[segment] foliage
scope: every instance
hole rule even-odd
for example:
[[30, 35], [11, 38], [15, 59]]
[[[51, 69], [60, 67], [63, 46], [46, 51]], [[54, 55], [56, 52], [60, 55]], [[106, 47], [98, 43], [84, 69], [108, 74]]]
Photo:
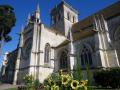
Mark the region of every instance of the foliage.
[[4, 38], [11, 30], [11, 29], [15, 24], [16, 20], [15, 15], [13, 11], [14, 10], [11, 6], [7, 5], [0, 5], [0, 36], [2, 36], [2, 31], [3, 33]]
[[32, 75], [27, 74], [23, 79], [26, 86], [21, 86], [20, 85], [19, 90], [23, 90], [21, 89], [26, 90], [26, 89], [29, 90], [39, 90], [40, 88], [44, 88], [43, 84], [40, 83], [38, 79], [34, 79]]
[[82, 74], [80, 62], [79, 53], [77, 55], [77, 62], [76, 69], [73, 73], [73, 78], [76, 80], [80, 80], [78, 81], [82, 80], [83, 77]]
[[28, 75], [28, 73], [23, 79], [25, 83], [25, 85], [26, 85], [28, 89], [32, 88], [34, 84], [34, 80], [32, 75]]
[[44, 82], [45, 90], [87, 90], [87, 80], [81, 80], [81, 81], [73, 79], [72, 76], [68, 75], [70, 74], [62, 73], [57, 74], [59, 73], [54, 73], [48, 77]]
[[[91, 85], [91, 75], [89, 65], [87, 63], [86, 67], [87, 79], [88, 81], [87, 86], [92, 86]], [[88, 87], [88, 90], [92, 90], [90, 89], [92, 88]]]
[[40, 84], [39, 79], [38, 81], [37, 79], [33, 81], [33, 86], [35, 89], [36, 90], [38, 89]]
[[4, 89], [7, 90], [18, 90], [15, 88], [10, 88], [8, 89]]
[[6, 42], [8, 42], [12, 40], [11, 36], [6, 35], [4, 38]]
[[109, 87], [116, 88], [120, 88], [120, 68], [113, 68], [104, 70], [102, 69], [103, 70], [98, 70], [94, 72], [94, 76], [95, 82], [98, 83], [96, 84], [101, 86], [104, 87]]
[[4, 45], [4, 43], [10, 41], [12, 38], [8, 35], [11, 31], [12, 28], [15, 24], [16, 20], [15, 13], [12, 11], [14, 10], [11, 6], [7, 5], [0, 5], [0, 42], [1, 40], [0, 45], [0, 55], [2, 52], [2, 48]]

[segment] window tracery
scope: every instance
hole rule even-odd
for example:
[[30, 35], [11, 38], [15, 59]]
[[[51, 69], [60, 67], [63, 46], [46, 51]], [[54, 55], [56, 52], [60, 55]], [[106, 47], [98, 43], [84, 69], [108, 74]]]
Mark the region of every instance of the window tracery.
[[80, 54], [81, 65], [83, 66], [87, 65], [87, 64], [91, 66], [93, 62], [92, 61], [92, 54], [90, 50], [85, 46], [83, 46], [83, 47]]

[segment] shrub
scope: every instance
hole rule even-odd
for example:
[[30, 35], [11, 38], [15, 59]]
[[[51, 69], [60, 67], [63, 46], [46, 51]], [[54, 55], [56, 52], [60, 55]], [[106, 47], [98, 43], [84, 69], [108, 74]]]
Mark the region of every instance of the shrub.
[[94, 72], [94, 79], [97, 85], [99, 85], [103, 87], [109, 87], [116, 88], [120, 88], [120, 68], [108, 68], [110, 69], [102, 70], [98, 70]]
[[28, 90], [32, 88], [34, 84], [34, 80], [32, 75], [28, 75], [28, 74], [23, 78], [25, 85], [26, 85]]
[[38, 89], [40, 84], [39, 79], [38, 81], [37, 79], [33, 81], [33, 86], [35, 89], [36, 90]]

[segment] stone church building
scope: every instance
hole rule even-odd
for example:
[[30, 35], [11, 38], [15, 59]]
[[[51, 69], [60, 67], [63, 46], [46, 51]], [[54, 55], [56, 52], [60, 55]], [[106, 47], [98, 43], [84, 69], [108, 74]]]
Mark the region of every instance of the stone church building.
[[20, 38], [17, 50], [18, 54], [17, 55], [14, 76], [13, 84], [20, 83], [22, 83], [23, 77], [27, 74], [31, 74], [33, 75], [35, 79], [39, 79], [41, 83], [42, 82], [53, 72], [58, 72], [61, 68], [65, 71], [71, 71], [75, 70], [76, 65], [78, 60], [79, 60], [83, 75], [84, 80], [86, 77], [86, 65], [87, 63], [90, 67], [92, 73], [95, 69], [99, 69], [113, 67], [120, 67], [120, 1], [98, 12], [80, 21], [78, 19], [79, 12], [63, 0], [62, 2], [53, 8], [50, 13], [51, 19], [50, 27], [48, 27], [41, 21], [39, 3], [35, 12], [29, 15], [27, 20], [27, 24], [21, 29]]

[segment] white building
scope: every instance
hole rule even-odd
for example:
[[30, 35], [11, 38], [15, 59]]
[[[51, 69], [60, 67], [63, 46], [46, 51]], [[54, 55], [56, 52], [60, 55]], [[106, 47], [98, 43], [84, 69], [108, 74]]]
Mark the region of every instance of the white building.
[[16, 69], [14, 79], [14, 83], [22, 83], [23, 77], [27, 74], [31, 74], [33, 75], [35, 79], [39, 79], [41, 83], [42, 82], [43, 82], [45, 78], [47, 78], [49, 74], [53, 73], [51, 72], [56, 72], [60, 69], [62, 69], [66, 71], [73, 71], [75, 68], [77, 61], [76, 56], [78, 56], [84, 76], [84, 78], [86, 78], [86, 74], [85, 69], [86, 64], [89, 64], [92, 73], [95, 69], [113, 67], [119, 67], [120, 61], [120, 7], [120, 3], [119, 1], [116, 3], [88, 17], [81, 21], [78, 21], [78, 12], [68, 4], [66, 2], [62, 1], [62, 2], [52, 9], [50, 14], [51, 16], [51, 27], [48, 27], [42, 23], [40, 16], [40, 12], [39, 5], [38, 3], [37, 8], [34, 14], [28, 16], [27, 26], [23, 27], [22, 27], [19, 44], [18, 53], [16, 64]]

